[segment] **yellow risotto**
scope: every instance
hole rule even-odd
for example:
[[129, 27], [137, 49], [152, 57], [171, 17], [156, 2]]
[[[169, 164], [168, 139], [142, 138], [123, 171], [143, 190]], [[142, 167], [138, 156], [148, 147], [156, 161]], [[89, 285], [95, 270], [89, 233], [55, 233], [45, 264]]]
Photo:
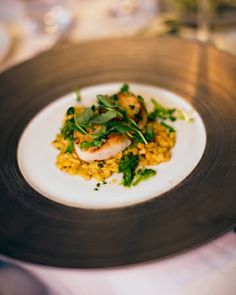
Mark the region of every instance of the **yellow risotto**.
[[137, 184], [141, 181], [148, 179], [156, 174], [155, 165], [171, 160], [171, 150], [174, 146], [176, 137], [175, 130], [169, 123], [178, 119], [176, 109], [172, 109], [166, 108], [158, 103], [155, 99], [152, 99], [153, 109], [148, 112], [144, 98], [131, 92], [128, 85], [124, 84], [118, 92], [112, 95], [97, 95], [97, 104], [87, 107], [78, 104], [67, 109], [61, 130], [53, 141], [53, 146], [60, 151], [56, 159], [56, 166], [62, 171], [74, 175], [78, 175], [88, 180], [94, 178], [100, 181], [104, 181], [115, 173], [122, 173], [123, 177], [121, 184], [129, 187]]
[[137, 145], [132, 146], [128, 147], [125, 151], [119, 153], [110, 159], [99, 161], [86, 162], [80, 159], [74, 150], [72, 153], [66, 153], [65, 151], [69, 142], [60, 134], [57, 134], [56, 138], [53, 142], [54, 147], [60, 150], [56, 160], [56, 165], [59, 169], [68, 173], [72, 175], [79, 175], [83, 177], [88, 180], [93, 177], [100, 181], [102, 181], [109, 177], [114, 173], [118, 173], [118, 169], [119, 161], [123, 155], [132, 152], [132, 154], [140, 156], [140, 165], [145, 166], [152, 166], [157, 165], [163, 162], [169, 161], [171, 157], [170, 151], [175, 144], [175, 132], [169, 133], [168, 132], [165, 127], [162, 126], [157, 122], [150, 123], [154, 127], [155, 136], [153, 141], [147, 144], [141, 143], [137, 143]]

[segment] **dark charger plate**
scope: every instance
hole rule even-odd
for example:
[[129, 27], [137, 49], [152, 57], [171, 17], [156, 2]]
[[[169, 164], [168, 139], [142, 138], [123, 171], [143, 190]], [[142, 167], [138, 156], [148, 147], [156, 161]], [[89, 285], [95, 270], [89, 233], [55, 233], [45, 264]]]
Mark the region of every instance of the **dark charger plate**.
[[[197, 43], [174, 38], [147, 39], [133, 38], [90, 42], [81, 44], [65, 49], [47, 52], [0, 75], [0, 208], [0, 252], [11, 257], [35, 263], [64, 267], [90, 268], [125, 265], [164, 257], [191, 248], [211, 239], [233, 227], [236, 221], [236, 59], [211, 47], [207, 47]], [[52, 101], [69, 92], [78, 84], [82, 87], [113, 81], [128, 81], [139, 82], [163, 87], [184, 96], [201, 115], [205, 124], [207, 133], [207, 145], [201, 161], [191, 174], [178, 185], [163, 195], [140, 204], [117, 209], [95, 210], [74, 208], [53, 202], [36, 192], [25, 180], [19, 170], [16, 157], [17, 144], [24, 128], [37, 112]]]

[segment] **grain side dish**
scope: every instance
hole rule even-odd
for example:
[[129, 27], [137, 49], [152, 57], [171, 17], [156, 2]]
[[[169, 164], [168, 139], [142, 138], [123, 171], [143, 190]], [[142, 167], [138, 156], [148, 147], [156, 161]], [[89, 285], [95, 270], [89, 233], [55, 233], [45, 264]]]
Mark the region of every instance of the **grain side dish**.
[[171, 149], [175, 146], [176, 136], [175, 130], [169, 123], [178, 119], [185, 119], [185, 114], [181, 111], [174, 108], [170, 109], [159, 104], [155, 99], [151, 99], [153, 108], [149, 113], [146, 106], [145, 100], [142, 96], [132, 93], [128, 84], [124, 84], [118, 92], [112, 95], [97, 94], [97, 103], [88, 108], [81, 105], [79, 92], [77, 97], [78, 103], [67, 109], [65, 116], [63, 125], [53, 142], [54, 147], [60, 151], [56, 159], [56, 166], [61, 170], [72, 175], [78, 175], [88, 180], [95, 177], [99, 182], [96, 187], [100, 187], [100, 182], [105, 184], [107, 179], [115, 173], [122, 173], [122, 185], [129, 187], [136, 185], [145, 180], [155, 175], [156, 171], [152, 167], [171, 159]]

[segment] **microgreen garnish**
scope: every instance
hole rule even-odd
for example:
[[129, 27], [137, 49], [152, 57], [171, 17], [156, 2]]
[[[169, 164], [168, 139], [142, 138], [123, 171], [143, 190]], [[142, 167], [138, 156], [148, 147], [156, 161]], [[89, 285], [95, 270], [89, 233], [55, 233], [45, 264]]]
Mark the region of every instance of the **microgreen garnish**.
[[103, 107], [110, 109], [113, 109], [117, 107], [117, 104], [107, 95], [97, 95], [98, 104]]
[[80, 143], [80, 148], [83, 149], [88, 149], [92, 147], [99, 147], [103, 145], [103, 143], [107, 140], [103, 139], [98, 139], [100, 140], [87, 141], [83, 141], [85, 142]]
[[135, 175], [135, 170], [139, 163], [139, 157], [138, 155], [134, 155], [131, 153], [129, 153], [122, 158], [119, 163], [119, 172], [122, 173], [123, 173], [123, 177], [122, 184], [129, 187], [130, 186]]
[[120, 89], [120, 92], [129, 92], [129, 86], [126, 82]]
[[136, 171], [134, 180], [132, 184], [134, 186], [135, 186], [141, 182], [146, 180], [154, 176], [155, 174], [156, 176], [156, 171], [152, 169], [143, 168], [142, 170], [141, 168]]
[[69, 137], [68, 139], [68, 143], [67, 147], [65, 151], [67, 153], [72, 153], [74, 149], [74, 142], [73, 137]]
[[77, 115], [75, 116], [75, 120], [76, 124], [81, 126], [82, 127], [87, 128], [90, 122], [90, 121], [93, 117], [93, 112], [91, 108], [86, 108], [86, 109]]
[[144, 135], [145, 135], [146, 140], [149, 142], [153, 141], [154, 137], [155, 133], [154, 135], [154, 130], [152, 126], [147, 126], [146, 130]]
[[73, 115], [75, 112], [75, 108], [73, 107], [69, 107], [67, 111], [67, 115]]
[[170, 119], [171, 121], [175, 121], [176, 119], [177, 118], [173, 115], [176, 110], [174, 107], [174, 109], [170, 109], [166, 108], [157, 102], [156, 100], [152, 99], [151, 100], [151, 101], [154, 107], [154, 111], [153, 112], [149, 114], [149, 119], [152, 120], [152, 121], [157, 119], [158, 118], [165, 120]]
[[129, 128], [130, 126], [131, 130], [135, 131], [136, 135], [136, 137], [140, 137], [141, 141], [146, 144], [148, 143], [144, 135], [140, 129], [139, 128], [135, 121], [133, 119], [129, 119], [129, 124], [130, 122]]
[[77, 128], [74, 122], [74, 121], [73, 117], [72, 120], [66, 120], [66, 122], [64, 124], [63, 128], [61, 129], [61, 133], [65, 139], [69, 138], [69, 137], [73, 136], [75, 130], [77, 130]]
[[117, 112], [112, 110], [110, 110], [106, 112], [93, 118], [91, 121], [93, 124], [103, 124], [117, 117]]
[[147, 110], [144, 98], [140, 95], [137, 96], [137, 97], [143, 106], [146, 113], [147, 113]]
[[86, 108], [85, 110], [78, 114], [75, 114], [74, 118], [76, 126], [79, 129], [77, 130], [83, 134], [88, 134], [86, 128], [89, 127], [90, 121], [93, 117], [93, 112], [91, 108]]
[[175, 132], [175, 129], [171, 126], [162, 121], [159, 123], [164, 127], [171, 133], [171, 132]]
[[76, 96], [77, 103], [78, 102], [82, 101], [81, 100], [80, 89], [81, 88], [77, 87], [74, 92], [75, 92]]

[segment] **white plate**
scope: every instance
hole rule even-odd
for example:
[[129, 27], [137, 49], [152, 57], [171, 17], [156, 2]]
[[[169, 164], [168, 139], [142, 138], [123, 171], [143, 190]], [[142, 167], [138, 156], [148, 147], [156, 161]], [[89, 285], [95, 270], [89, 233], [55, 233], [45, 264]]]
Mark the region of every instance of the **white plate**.
[[[18, 162], [21, 171], [28, 183], [44, 196], [55, 201], [66, 205], [84, 208], [96, 208], [96, 209], [120, 207], [130, 205], [148, 200], [154, 197], [158, 196], [174, 187], [190, 174], [199, 162], [203, 154], [206, 143], [206, 133], [203, 121], [200, 116], [195, 110], [193, 113], [194, 121], [192, 124], [180, 120], [171, 124], [175, 127], [177, 136], [176, 144], [172, 151], [172, 157], [170, 161], [154, 167], [157, 172], [157, 175], [135, 187], [128, 188], [119, 185], [121, 175], [115, 175], [110, 178], [117, 180], [116, 184], [112, 184], [102, 185], [98, 191], [94, 191], [97, 181], [93, 180], [87, 181], [79, 176], [71, 176], [61, 171], [55, 167], [55, 162], [58, 151], [50, 144], [62, 125], [62, 121], [65, 113], [68, 107], [74, 105], [76, 102], [75, 94], [71, 93], [55, 101], [38, 113], [26, 127], [19, 142], [17, 154]], [[175, 107], [180, 108], [187, 112], [193, 111], [192, 106], [179, 96], [169, 91], [157, 87], [133, 83], [129, 83], [132, 91], [137, 94], [141, 94], [150, 105], [150, 98], [154, 97], [161, 103], [169, 107]], [[83, 105], [91, 105], [95, 100], [97, 94], [113, 94], [119, 89], [122, 83], [112, 83], [89, 87], [81, 90], [82, 102]]]

